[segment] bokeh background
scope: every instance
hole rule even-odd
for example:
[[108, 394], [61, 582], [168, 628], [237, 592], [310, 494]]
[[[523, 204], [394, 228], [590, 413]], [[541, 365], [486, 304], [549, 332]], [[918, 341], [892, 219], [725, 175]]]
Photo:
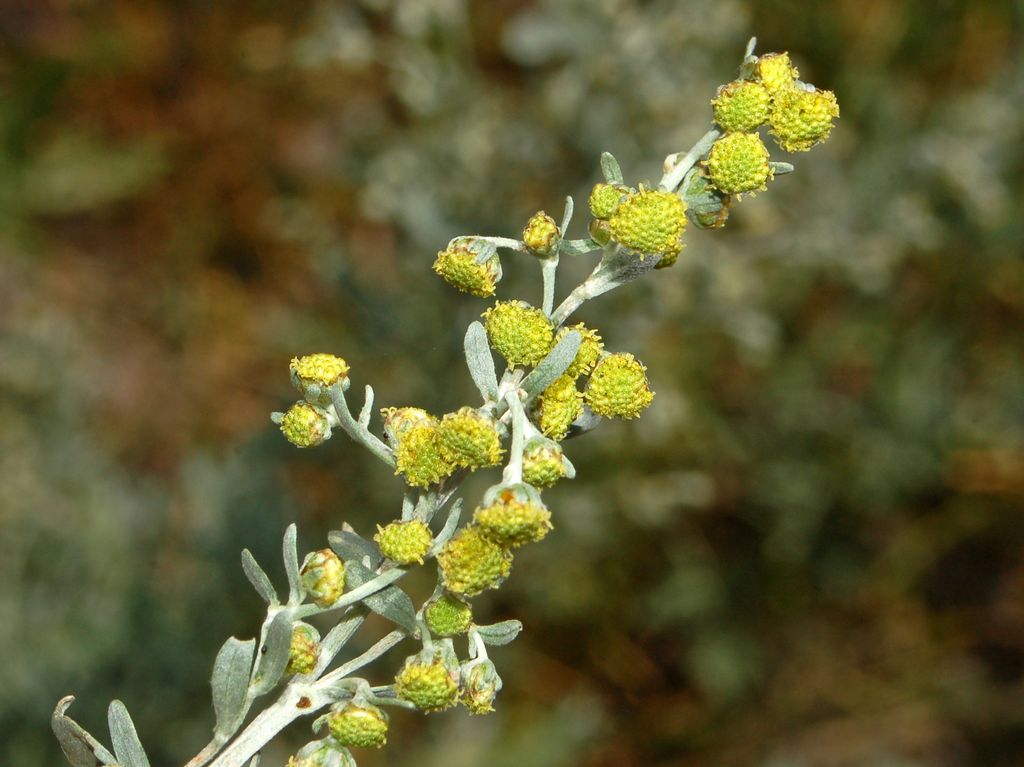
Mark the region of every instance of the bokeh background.
[[[493, 653], [507, 683], [494, 716], [395, 714], [388, 748], [359, 755], [360, 765], [897, 767], [1024, 764], [1024, 75], [1022, 3], [996, 0], [534, 0], [322, 0], [307, 3], [166, 1], [8, 0], [0, 5], [0, 743], [0, 765], [62, 765], [47, 719], [60, 695], [79, 694], [71, 715], [103, 736], [107, 701], [119, 696], [130, 706], [154, 765], [181, 764], [209, 739], [208, 669], [226, 635], [252, 636], [263, 611], [239, 570], [238, 550], [248, 546], [281, 579], [276, 553], [284, 526], [295, 520], [307, 550], [346, 520], [362, 532], [396, 515], [400, 482], [340, 436], [315, 452], [291, 449], [267, 419], [292, 399], [286, 364], [294, 354], [332, 350], [350, 360], [356, 387], [372, 382], [381, 405], [415, 403], [442, 412], [476, 400], [459, 355], [462, 331], [484, 305], [451, 290], [429, 271], [434, 252], [456, 233], [514, 234], [537, 208], [559, 214], [566, 192], [583, 202], [602, 150], [615, 152], [631, 180], [658, 179], [663, 156], [687, 147], [706, 130], [714, 87], [732, 78], [747, 36], [758, 34], [762, 50], [790, 50], [806, 80], [837, 91], [843, 114], [829, 143], [795, 159], [799, 171], [738, 206], [724, 231], [691, 231], [681, 263], [583, 309], [611, 346], [647, 362], [658, 398], [640, 422], [608, 424], [569, 447], [580, 477], [547, 493], [558, 528], [543, 544], [523, 551], [504, 590], [477, 600], [483, 618], [520, 617], [527, 628], [517, 643]], [[536, 266], [508, 258], [500, 295], [540, 298]], [[273, 767], [310, 736], [304, 723], [264, 755]], [[563, 291], [584, 276], [585, 264], [564, 269]], [[403, 656], [394, 651], [375, 672], [383, 682]]]

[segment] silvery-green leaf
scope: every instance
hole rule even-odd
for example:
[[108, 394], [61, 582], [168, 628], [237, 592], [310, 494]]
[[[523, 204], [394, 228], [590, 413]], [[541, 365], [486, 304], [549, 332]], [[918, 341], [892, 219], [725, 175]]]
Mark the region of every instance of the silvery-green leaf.
[[245, 717], [246, 711], [245, 703], [255, 649], [255, 640], [244, 641], [231, 637], [223, 645], [216, 658], [211, 678], [212, 696], [216, 722], [214, 730], [216, 735], [226, 739], [235, 733]]
[[451, 538], [454, 534], [458, 526], [460, 519], [463, 499], [459, 498], [453, 504], [443, 527], [436, 537], [430, 551], [431, 555], [436, 554]]
[[116, 759], [105, 747], [73, 720], [64, 714], [74, 700], [74, 696], [65, 696], [57, 705], [51, 719], [51, 726], [65, 756], [71, 767], [95, 767], [99, 764], [108, 765], [116, 763]]
[[621, 169], [617, 161], [611, 153], [607, 152], [603, 152], [600, 160], [602, 172], [607, 183], [612, 184], [623, 184], [624, 181]]
[[338, 531], [331, 531], [328, 535], [328, 541], [330, 546], [346, 563], [350, 561], [362, 561], [364, 557], [368, 557], [371, 565], [375, 569], [384, 560], [376, 544], [360, 536], [350, 529]]
[[480, 636], [486, 644], [494, 646], [507, 645], [516, 638], [522, 629], [522, 625], [520, 621], [516, 620], [507, 620], [501, 622], [484, 626], [477, 626], [473, 628]]
[[[374, 612], [390, 620], [411, 633], [416, 633], [416, 612], [411, 599], [406, 593], [396, 586], [391, 585], [363, 599], [363, 603]], [[375, 578], [377, 575], [357, 561], [348, 561], [346, 565], [346, 584], [348, 588], [355, 588]]]
[[770, 162], [769, 164], [775, 176], [776, 175], [782, 175], [790, 173], [795, 170], [794, 166], [790, 163], [786, 162]]
[[296, 604], [302, 601], [302, 591], [299, 578], [299, 565], [297, 551], [297, 529], [294, 523], [287, 527], [283, 540], [283, 559], [289, 586], [289, 604]]
[[464, 347], [465, 355], [470, 374], [481, 395], [484, 399], [494, 401], [497, 397], [498, 384], [494, 362], [484, 327], [479, 321], [473, 321], [467, 330], [464, 340]]
[[246, 767], [258, 767], [261, 757], [261, 753], [257, 752], [251, 759]]
[[574, 202], [572, 196], [567, 196], [566, 201], [566, 205], [564, 210], [563, 217], [559, 230], [561, 236], [563, 237], [571, 221], [574, 210]]
[[581, 336], [578, 331], [572, 330], [566, 334], [537, 366], [522, 382], [521, 387], [526, 393], [528, 401], [544, 390], [554, 381], [563, 374], [575, 358], [582, 340]]
[[278, 604], [278, 599], [274, 588], [269, 578], [248, 549], [244, 549], [241, 554], [243, 571], [251, 584], [260, 596], [269, 604]]
[[322, 640], [320, 644], [321, 648], [314, 675], [318, 676], [356, 632], [365, 619], [368, 612], [365, 607], [360, 606], [354, 608], [347, 616], [333, 627]]
[[568, 240], [563, 239], [559, 245], [559, 255], [577, 256], [584, 255], [601, 249], [601, 245], [591, 238], [584, 238], [586, 239]]
[[149, 761], [145, 753], [127, 709], [121, 701], [115, 700], [110, 703], [108, 711], [108, 721], [114, 753], [120, 767], [149, 767]]
[[255, 667], [251, 684], [254, 696], [264, 694], [273, 688], [283, 676], [289, 657], [292, 629], [292, 618], [288, 610], [280, 610], [274, 615], [266, 629]]

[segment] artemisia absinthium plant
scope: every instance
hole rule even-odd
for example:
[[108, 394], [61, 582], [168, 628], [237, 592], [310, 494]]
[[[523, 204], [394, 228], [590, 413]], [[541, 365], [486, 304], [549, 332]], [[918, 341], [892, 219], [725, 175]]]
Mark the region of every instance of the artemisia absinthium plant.
[[[558, 520], [541, 499], [543, 490], [575, 474], [564, 450], [566, 441], [596, 428], [604, 419], [637, 419], [654, 401], [644, 364], [627, 351], [606, 349], [599, 328], [571, 322], [574, 311], [586, 301], [653, 271], [673, 266], [682, 251], [686, 227], [722, 228], [734, 203], [794, 168], [771, 160], [760, 129], [764, 128], [786, 152], [804, 152], [828, 137], [839, 108], [834, 95], [802, 82], [786, 53], [754, 55], [752, 39], [736, 80], [721, 86], [711, 103], [715, 125], [689, 151], [668, 156], [660, 183], [628, 185], [612, 155], [601, 157], [604, 180], [595, 185], [588, 199], [592, 219], [585, 239], [568, 238], [573, 200], [569, 197], [560, 223], [542, 211], [529, 218], [519, 239], [473, 235], [455, 238], [436, 257], [433, 270], [456, 289], [487, 300], [502, 277], [502, 255], [540, 265], [544, 293], [540, 307], [515, 299], [497, 299], [465, 333], [466, 364], [483, 400], [439, 415], [409, 404], [383, 408], [380, 436], [371, 431], [374, 391], [366, 385], [364, 403], [356, 415], [349, 407], [350, 368], [340, 356], [318, 353], [292, 359], [289, 375], [303, 398], [273, 419], [288, 440], [302, 449], [322, 445], [338, 428], [393, 469], [405, 486], [398, 518], [380, 523], [371, 541], [346, 525], [328, 536], [328, 546], [298, 559], [294, 524], [286, 531], [283, 550], [289, 591], [283, 600], [248, 550], [241, 555], [244, 572], [269, 607], [258, 640], [228, 639], [215, 659], [213, 674], [214, 738], [186, 767], [240, 767], [257, 762], [260, 749], [296, 718], [317, 715], [312, 728], [319, 735], [289, 760], [289, 767], [354, 766], [351, 750], [386, 744], [390, 706], [435, 713], [461, 704], [476, 715], [491, 712], [502, 683], [487, 648], [512, 641], [522, 626], [514, 619], [486, 626], [474, 623], [472, 599], [503, 584], [512, 571], [516, 549], [542, 541]], [[114, 700], [109, 713], [112, 753], [65, 715], [71, 697], [59, 702], [52, 725], [72, 767], [150, 767], [125, 706]], [[335, 665], [334, 660], [371, 611], [389, 619], [396, 628], [358, 656]], [[583, 258], [595, 253], [599, 261], [590, 276], [555, 306], [555, 280], [560, 257]], [[502, 466], [501, 477], [464, 516], [457, 489], [470, 472]], [[437, 588], [418, 609], [396, 583], [414, 567], [437, 568]], [[400, 643], [418, 648], [401, 662], [390, 660], [371, 680], [356, 674]], [[306, 619], [328, 612], [337, 621], [323, 637]], [[254, 702], [273, 691], [279, 696], [243, 728]], [[494, 353], [506, 364], [498, 378]]]

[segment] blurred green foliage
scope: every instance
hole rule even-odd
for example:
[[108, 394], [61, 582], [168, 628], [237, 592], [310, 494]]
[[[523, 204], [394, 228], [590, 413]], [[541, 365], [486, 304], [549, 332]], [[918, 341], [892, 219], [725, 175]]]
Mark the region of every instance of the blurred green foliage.
[[[743, 201], [722, 232], [691, 232], [680, 264], [582, 310], [614, 349], [634, 352], [648, 364], [658, 399], [642, 421], [611, 425], [569, 446], [580, 478], [548, 492], [557, 531], [518, 558], [510, 584], [480, 609], [525, 622], [524, 636], [497, 656], [506, 685], [492, 717], [397, 715], [388, 749], [359, 757], [362, 765], [761, 765], [768, 767], [1024, 764], [1024, 117], [1021, 3], [936, 0], [646, 0], [333, 0], [308, 4], [24, 1], [0, 5], [0, 658], [0, 765], [59, 765], [46, 718], [61, 694], [81, 695], [71, 713], [99, 734], [110, 697], [126, 700], [155, 764], [182, 763], [208, 739], [208, 669], [225, 635], [252, 636], [261, 612], [237, 565], [241, 547], [270, 562], [285, 524], [295, 519], [308, 549], [345, 520], [364, 532], [397, 514], [398, 481], [339, 437], [318, 451], [291, 450], [267, 419], [290, 399], [287, 359], [310, 350], [343, 353], [358, 384], [373, 382], [381, 404], [418, 404], [441, 412], [476, 399], [459, 357], [462, 329], [482, 308], [429, 273], [434, 252], [456, 233], [514, 234], [537, 208], [559, 212], [566, 192], [581, 197], [596, 179], [599, 151], [613, 151], [632, 180], [657, 179], [664, 154], [686, 148], [707, 128], [714, 88], [731, 77], [747, 36], [758, 34], [762, 50], [790, 50], [806, 79], [836, 91], [843, 111], [832, 139], [756, 198]], [[502, 295], [540, 294], [534, 267], [507, 259]], [[263, 761], [276, 766], [309, 735], [299, 727]], [[570, 264], [562, 288], [586, 269]]]

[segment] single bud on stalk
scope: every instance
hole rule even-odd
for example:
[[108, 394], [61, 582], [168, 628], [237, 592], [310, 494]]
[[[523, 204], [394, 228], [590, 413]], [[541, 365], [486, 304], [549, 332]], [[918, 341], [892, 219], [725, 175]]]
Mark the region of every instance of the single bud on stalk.
[[384, 423], [384, 430], [389, 443], [392, 447], [396, 447], [401, 438], [414, 426], [425, 424], [437, 425], [437, 419], [421, 408], [411, 407], [403, 407], [399, 408], [389, 407], [380, 410]]
[[472, 714], [479, 715], [494, 712], [493, 703], [497, 694], [502, 689], [502, 681], [492, 661], [488, 659], [472, 661], [462, 666], [460, 673], [460, 700], [463, 704]]
[[439, 482], [454, 472], [456, 466], [445, 459], [442, 455], [438, 438], [437, 421], [433, 419], [408, 428], [398, 441], [396, 452], [396, 474], [402, 475], [409, 486], [424, 488]]
[[289, 442], [300, 448], [316, 447], [322, 444], [330, 438], [332, 431], [330, 418], [327, 412], [321, 408], [306, 401], [299, 401], [293, 405], [280, 417], [279, 428]]
[[419, 656], [413, 656], [407, 659], [403, 667], [396, 676], [396, 693], [399, 698], [410, 701], [419, 709], [428, 712], [440, 711], [448, 708], [455, 704], [458, 694], [458, 668], [453, 668], [440, 655], [436, 655], [433, 660], [426, 660]]
[[429, 631], [436, 636], [449, 637], [465, 633], [468, 629], [472, 622], [472, 609], [470, 604], [464, 600], [451, 594], [445, 594], [439, 598], [429, 603], [424, 611], [424, 618]]
[[307, 674], [314, 669], [319, 652], [320, 634], [314, 627], [308, 624], [299, 622], [293, 628], [286, 674]]
[[437, 435], [440, 452], [444, 459], [455, 466], [473, 469], [498, 465], [502, 457], [501, 439], [494, 419], [471, 407], [463, 407], [457, 411], [444, 416], [438, 428]]
[[544, 212], [540, 211], [531, 217], [523, 231], [522, 240], [527, 249], [535, 255], [544, 258], [557, 254], [561, 236], [558, 226], [554, 219]]
[[374, 705], [360, 705], [350, 702], [333, 711], [325, 717], [331, 735], [340, 746], [350, 747], [379, 748], [387, 742], [388, 718], [384, 711]]
[[674, 262], [683, 246], [682, 239], [686, 225], [686, 204], [676, 193], [642, 189], [626, 197], [618, 206], [608, 220], [613, 239], [626, 248], [643, 256], [650, 255], [660, 255], [665, 261]]
[[487, 589], [499, 587], [511, 570], [512, 554], [492, 541], [476, 526], [468, 526], [455, 535], [438, 554], [437, 559], [440, 566], [443, 584], [448, 591], [458, 595], [473, 596]]
[[625, 186], [615, 184], [599, 183], [593, 187], [588, 201], [591, 214], [598, 220], [605, 220], [610, 218], [626, 195], [630, 194], [635, 191]]
[[474, 511], [474, 523], [486, 537], [503, 548], [510, 549], [542, 540], [552, 528], [550, 513], [541, 501], [538, 493], [527, 485], [497, 485], [485, 494], [482, 505]]
[[772, 96], [776, 95], [781, 91], [792, 86], [799, 76], [798, 70], [793, 66], [787, 52], [781, 53], [770, 53], [760, 56], [755, 65], [754, 73]]
[[561, 447], [555, 442], [548, 439], [536, 437], [527, 442], [524, 450], [522, 476], [525, 483], [537, 488], [548, 488], [567, 475], [567, 469], [564, 461]]
[[340, 598], [344, 590], [345, 582], [345, 567], [343, 562], [334, 551], [328, 548], [309, 553], [304, 559], [300, 572], [300, 578], [303, 589], [312, 601], [321, 608], [328, 608]]
[[523, 365], [535, 366], [546, 356], [552, 346], [554, 332], [550, 321], [542, 311], [520, 301], [498, 301], [494, 306], [483, 313], [484, 323], [491, 345], [513, 366]]
[[347, 388], [349, 367], [344, 358], [324, 353], [317, 353], [292, 359], [289, 366], [290, 376], [293, 384], [311, 404], [327, 407], [332, 402], [328, 389], [336, 383], [340, 383]]
[[440, 276], [450, 285], [463, 292], [479, 297], [488, 297], [494, 294], [496, 285], [503, 276], [497, 250], [492, 247], [475, 251], [466, 241], [455, 241], [444, 250], [439, 251], [433, 266], [434, 272]]
[[771, 132], [779, 146], [787, 152], [800, 152], [808, 150], [828, 137], [833, 127], [832, 120], [839, 117], [839, 107], [834, 93], [826, 90], [810, 90], [794, 87], [776, 95], [770, 118]]
[[761, 83], [749, 80], [737, 80], [720, 87], [716, 97], [712, 102], [715, 122], [726, 132], [751, 132], [768, 120], [771, 102], [771, 96], [765, 86]]
[[646, 367], [627, 352], [607, 356], [599, 362], [590, 378], [584, 395], [587, 403], [595, 414], [605, 417], [629, 419], [635, 418], [651, 404], [655, 394], [650, 390], [646, 374]]
[[546, 388], [538, 398], [536, 408], [536, 417], [539, 428], [547, 436], [555, 440], [564, 440], [570, 426], [582, 414], [583, 394], [577, 390], [574, 377], [564, 374]]
[[384, 556], [402, 565], [417, 563], [422, 564], [425, 556], [433, 541], [432, 533], [426, 523], [421, 520], [398, 521], [393, 522], [383, 527], [377, 526], [378, 531], [374, 538]]
[[759, 135], [755, 133], [730, 133], [716, 141], [712, 146], [706, 165], [708, 176], [718, 189], [727, 194], [737, 194], [766, 188], [766, 182], [774, 176], [769, 161], [768, 151]]

